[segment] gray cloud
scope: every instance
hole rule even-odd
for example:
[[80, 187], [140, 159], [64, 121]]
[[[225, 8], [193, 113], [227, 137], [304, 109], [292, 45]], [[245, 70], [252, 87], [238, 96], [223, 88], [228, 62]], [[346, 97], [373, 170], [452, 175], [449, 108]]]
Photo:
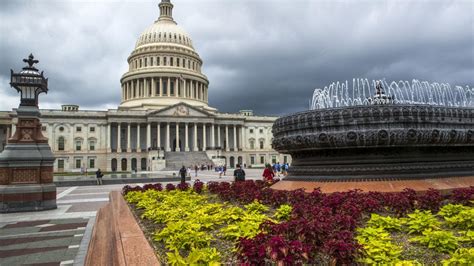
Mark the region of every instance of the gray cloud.
[[[175, 20], [190, 33], [196, 49], [204, 61], [203, 71], [210, 80], [209, 104], [223, 112], [235, 112], [241, 109], [252, 109], [259, 114], [283, 114], [306, 109], [313, 90], [335, 81], [351, 80], [355, 77], [382, 78], [389, 80], [407, 80], [416, 79], [452, 83], [450, 84], [474, 86], [474, 3], [470, 1], [285, 1], [261, 1], [173, 0]], [[120, 77], [127, 69], [126, 59], [132, 50], [140, 33], [158, 17], [157, 1], [71, 1], [36, 0], [20, 1], [7, 0], [1, 2], [0, 15], [0, 109], [5, 110], [16, 106], [15, 93], [8, 85], [9, 69], [19, 70], [22, 66], [21, 60], [32, 51], [40, 60], [40, 67], [50, 79], [50, 94], [42, 98], [42, 107], [57, 108], [63, 103], [79, 103], [82, 109], [99, 109], [114, 108], [120, 101]]]

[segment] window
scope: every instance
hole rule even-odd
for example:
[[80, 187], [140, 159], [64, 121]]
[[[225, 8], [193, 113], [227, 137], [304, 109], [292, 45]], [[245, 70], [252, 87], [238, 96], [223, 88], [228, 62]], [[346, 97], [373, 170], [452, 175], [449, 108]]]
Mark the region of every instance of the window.
[[250, 149], [255, 149], [255, 141], [254, 140], [250, 140]]
[[163, 65], [166, 66], [167, 64], [167, 57], [163, 57]]
[[64, 131], [64, 127], [60, 126], [62, 127], [59, 127], [59, 131], [62, 132]]
[[252, 165], [255, 164], [255, 156], [251, 156], [250, 159], [250, 161]]
[[264, 156], [260, 156], [260, 164], [264, 164], [265, 162], [265, 157]]
[[260, 133], [262, 134], [264, 131], [263, 129], [260, 129], [259, 132]]
[[174, 60], [173, 57], [170, 57], [170, 66], [174, 66], [173, 65]]
[[95, 127], [90, 127], [90, 132], [95, 132]]
[[75, 162], [75, 167], [76, 169], [80, 169], [82, 164], [82, 160], [80, 159], [76, 159]]
[[47, 127], [46, 126], [42, 126], [41, 130], [42, 128], [42, 131], [46, 131], [47, 129]]
[[58, 142], [58, 150], [60, 151], [64, 151], [65, 146], [65, 142], [64, 137], [59, 137]]
[[160, 66], [160, 57], [157, 57], [157, 66]]
[[64, 169], [64, 160], [60, 159], [59, 161], [58, 159], [58, 169]]
[[89, 158], [89, 168], [95, 168], [95, 159], [91, 158], [90, 160]]
[[275, 164], [277, 162], [276, 157], [274, 154], [272, 157], [272, 164]]
[[259, 143], [260, 149], [264, 149], [264, 141], [262, 140], [261, 139]]
[[80, 140], [76, 140], [75, 144], [76, 150], [77, 151], [81, 151], [82, 147], [82, 141]]
[[89, 143], [89, 150], [91, 151], [95, 151], [95, 141], [91, 140]]
[[76, 131], [79, 132], [83, 131], [82, 130], [82, 127], [76, 127]]
[[146, 57], [144, 60], [144, 67], [148, 67], [147, 66], [148, 61]]
[[180, 60], [178, 57], [176, 63], [177, 63], [177, 67], [180, 67]]
[[255, 130], [251, 129], [249, 131], [251, 134], [255, 132], [253, 131]]
[[288, 159], [287, 156], [284, 156], [284, 162], [285, 164], [288, 163]]

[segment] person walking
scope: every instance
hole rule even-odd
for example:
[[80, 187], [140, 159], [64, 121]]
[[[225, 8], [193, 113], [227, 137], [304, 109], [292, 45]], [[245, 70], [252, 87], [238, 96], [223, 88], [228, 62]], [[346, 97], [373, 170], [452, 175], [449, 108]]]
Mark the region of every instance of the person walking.
[[262, 175], [264, 180], [264, 181], [269, 182], [273, 181], [273, 179], [275, 175], [272, 168], [270, 164], [267, 164], [264, 170]]
[[98, 169], [96, 172], [97, 185], [101, 185], [103, 184], [102, 180], [103, 174], [101, 171], [101, 169]]
[[237, 163], [236, 168], [234, 171], [234, 178], [235, 182], [245, 181], [245, 171], [242, 169], [241, 168], [240, 164], [238, 164]]
[[186, 180], [185, 179], [187, 171], [184, 165], [183, 165], [179, 172], [181, 179], [181, 183], [185, 183]]
[[198, 174], [198, 167], [196, 164], [194, 168], [195, 170], [195, 178], [197, 178]]
[[225, 177], [226, 173], [227, 168], [225, 164], [223, 167], [223, 174]]

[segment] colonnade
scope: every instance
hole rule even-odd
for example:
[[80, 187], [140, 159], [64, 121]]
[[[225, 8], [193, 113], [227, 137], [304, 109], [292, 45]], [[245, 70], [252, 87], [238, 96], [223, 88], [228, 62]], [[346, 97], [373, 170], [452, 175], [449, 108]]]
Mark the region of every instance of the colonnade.
[[189, 79], [184, 79], [180, 77], [154, 77], [150, 78], [141, 78], [123, 82], [122, 85], [122, 101], [139, 98], [156, 97], [177, 97], [185, 99], [193, 99], [208, 102], [208, 89], [206, 83]]
[[[238, 151], [243, 149], [243, 141], [244, 127], [240, 125], [231, 125], [207, 123], [181, 122], [155, 122], [146, 124], [138, 123], [116, 123], [108, 124], [107, 133], [107, 146], [113, 152], [135, 152], [146, 151], [150, 149], [163, 149], [166, 151], [205, 151], [208, 149], [218, 149], [228, 151]], [[131, 138], [133, 134], [135, 139]]]

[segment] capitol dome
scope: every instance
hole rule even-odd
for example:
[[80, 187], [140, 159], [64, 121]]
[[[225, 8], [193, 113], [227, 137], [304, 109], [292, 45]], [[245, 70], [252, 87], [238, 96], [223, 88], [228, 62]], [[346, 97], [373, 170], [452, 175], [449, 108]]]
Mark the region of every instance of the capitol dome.
[[159, 5], [160, 15], [156, 21], [142, 32], [137, 41], [134, 49], [128, 59], [129, 69], [121, 78], [122, 90], [122, 101], [119, 108], [139, 110], [160, 109], [183, 102], [196, 107], [211, 111], [216, 110], [208, 106], [208, 88], [209, 82], [207, 78], [201, 71], [202, 61], [193, 46], [192, 41], [187, 32], [175, 22], [172, 15], [173, 5], [169, 0], [162, 0]]

